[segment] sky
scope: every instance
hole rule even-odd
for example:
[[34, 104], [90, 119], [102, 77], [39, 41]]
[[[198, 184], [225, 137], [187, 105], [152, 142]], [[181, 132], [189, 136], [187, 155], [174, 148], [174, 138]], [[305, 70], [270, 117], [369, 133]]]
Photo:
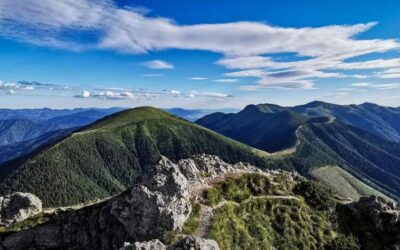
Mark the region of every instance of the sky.
[[130, 107], [149, 105], [164, 108], [173, 107], [215, 109], [226, 108], [241, 108], [249, 104], [268, 103], [290, 106], [317, 100], [341, 104], [355, 104], [370, 102], [388, 106], [400, 107], [400, 2], [393, 0], [380, 1], [364, 0], [283, 0], [279, 1], [263, 0], [190, 0], [118, 0], [0, 0], [0, 108], [25, 108]]

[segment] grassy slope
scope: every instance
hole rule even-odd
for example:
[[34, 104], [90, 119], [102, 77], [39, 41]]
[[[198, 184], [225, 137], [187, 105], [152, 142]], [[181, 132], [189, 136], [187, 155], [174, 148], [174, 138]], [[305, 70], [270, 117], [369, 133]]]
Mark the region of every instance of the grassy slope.
[[[288, 108], [271, 105], [250, 105], [237, 114], [216, 114], [207, 116], [197, 122], [225, 135], [250, 145], [256, 148], [268, 151], [272, 147], [279, 150], [288, 149], [287, 151], [279, 151], [274, 154], [267, 154], [261, 151], [255, 151], [258, 155], [273, 158], [282, 169], [294, 169], [310, 177], [310, 173], [316, 168], [331, 165], [339, 166], [349, 173], [373, 188], [393, 198], [400, 199], [400, 148], [400, 144], [384, 139], [355, 127], [350, 126], [345, 124], [354, 124], [361, 128], [366, 129], [362, 122], [369, 122], [374, 116], [375, 122], [383, 120], [389, 122], [393, 128], [397, 126], [396, 119], [397, 109], [380, 108], [376, 105], [344, 106], [315, 102], [302, 106]], [[387, 127], [375, 125], [374, 129], [385, 133]], [[328, 121], [321, 120], [318, 116], [336, 117], [336, 120], [332, 119]], [[300, 144], [295, 147], [291, 147], [294, 143], [296, 136], [300, 139]], [[300, 113], [310, 115], [308, 122]], [[357, 115], [352, 111], [357, 110]], [[375, 115], [382, 113], [379, 117]]]
[[7, 194], [15, 191], [30, 192], [36, 194], [43, 201], [45, 206], [64, 206], [84, 202], [95, 199], [107, 197], [122, 191], [136, 183], [138, 178], [145, 169], [147, 164], [153, 164], [158, 161], [160, 154], [164, 155], [173, 160], [184, 158], [200, 153], [217, 154], [227, 162], [247, 161], [260, 166], [267, 166], [265, 160], [254, 155], [250, 147], [239, 143], [196, 125], [157, 109], [145, 107], [121, 112], [101, 120], [87, 127], [25, 159], [12, 162], [0, 169], [1, 182], [0, 187], [0, 194]]
[[290, 147], [296, 144], [297, 139], [295, 135], [296, 129], [301, 125], [310, 122], [310, 118], [303, 115], [286, 110], [271, 111], [270, 109], [266, 110], [266, 107], [262, 106], [249, 105], [245, 109], [238, 113], [225, 115], [220, 113], [212, 114], [196, 121], [197, 123], [229, 137], [247, 144], [264, 151], [273, 152], [279, 151]]
[[312, 170], [311, 175], [317, 180], [333, 190], [336, 194], [343, 198], [349, 198], [353, 200], [358, 200], [362, 196], [368, 196], [373, 195], [377, 196], [386, 197], [385, 195], [378, 191], [365, 184], [343, 169], [337, 166], [326, 166]]
[[[310, 169], [327, 165], [338, 165], [357, 178], [375, 189], [398, 200], [400, 191], [400, 151], [399, 144], [390, 142], [353, 127], [346, 126], [338, 122], [333, 123], [308, 125], [301, 130], [301, 137], [304, 142], [299, 150], [293, 160], [306, 156], [311, 160], [318, 157], [319, 159], [312, 161], [313, 165], [308, 163], [303, 166]], [[310, 152], [309, 156], [303, 152]], [[321, 156], [325, 156], [322, 160]]]
[[[206, 237], [216, 239], [221, 249], [345, 249], [343, 245], [350, 246], [346, 249], [358, 249], [353, 238], [342, 234], [336, 226], [332, 209], [334, 205], [330, 192], [316, 183], [304, 180], [296, 183], [292, 181], [284, 174], [272, 181], [267, 177], [255, 174], [246, 174], [239, 177], [234, 177], [224, 181], [205, 191], [205, 202], [215, 207], [210, 227], [206, 233]], [[200, 224], [198, 206], [184, 227], [184, 233], [195, 234]], [[338, 244], [341, 248], [334, 248]]]

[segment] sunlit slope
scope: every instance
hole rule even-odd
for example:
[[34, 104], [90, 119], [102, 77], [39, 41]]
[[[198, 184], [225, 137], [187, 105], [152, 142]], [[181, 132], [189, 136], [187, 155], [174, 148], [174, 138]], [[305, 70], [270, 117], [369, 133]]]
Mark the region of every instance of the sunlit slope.
[[121, 112], [103, 119], [32, 155], [9, 163], [0, 169], [1, 182], [0, 187], [0, 193], [5, 194], [17, 191], [33, 193], [40, 197], [46, 206], [57, 206], [74, 204], [100, 198], [104, 198], [122, 191], [136, 183], [148, 164], [153, 164], [159, 160], [160, 155], [164, 155], [173, 160], [185, 158], [195, 154], [205, 153], [217, 155], [229, 162], [245, 161], [260, 166], [267, 166], [265, 160], [255, 155], [250, 147], [227, 138], [216, 133], [186, 121], [161, 110], [149, 107], [143, 107]]

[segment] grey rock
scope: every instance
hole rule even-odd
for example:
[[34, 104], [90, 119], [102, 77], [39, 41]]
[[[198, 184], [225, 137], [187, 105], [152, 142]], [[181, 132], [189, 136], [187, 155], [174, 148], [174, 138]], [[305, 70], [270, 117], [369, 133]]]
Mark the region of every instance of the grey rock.
[[374, 227], [382, 231], [385, 227], [391, 227], [395, 225], [399, 220], [400, 216], [400, 212], [397, 208], [396, 202], [392, 201], [385, 200], [384, 198], [375, 196], [371, 196], [369, 197], [361, 197], [360, 200], [349, 205], [350, 208], [356, 216], [364, 215], [368, 216], [370, 221], [373, 222]]
[[120, 223], [124, 225], [129, 235], [133, 235], [140, 239], [144, 239], [150, 237], [155, 238], [159, 236], [164, 232], [181, 228], [191, 212], [191, 204], [189, 199], [188, 184], [186, 179], [180, 172], [176, 165], [163, 156], [159, 164], [154, 167], [152, 173], [144, 178], [144, 184], [135, 187], [130, 190], [130, 195], [114, 201], [110, 203], [111, 209], [111, 213]]
[[[6, 249], [14, 249], [20, 247], [24, 249], [31, 247], [42, 249], [67, 248], [90, 249], [120, 249], [125, 242], [140, 242], [162, 237], [165, 232], [180, 229], [188, 217], [191, 211], [190, 197], [187, 179], [180, 171], [177, 165], [162, 156], [159, 164], [147, 167], [141, 182], [125, 192], [106, 201], [77, 210], [57, 210], [48, 222], [30, 229], [30, 237], [26, 237], [27, 230], [11, 234], [2, 242]], [[18, 239], [27, 238], [18, 244]], [[21, 214], [30, 214], [26, 212]]]
[[[164, 245], [155, 239], [159, 239], [167, 232], [180, 229], [191, 213], [191, 205], [190, 198], [197, 195], [197, 191], [205, 187], [214, 180], [222, 177], [226, 174], [231, 174], [247, 172], [258, 172], [262, 171], [250, 165], [244, 163], [230, 164], [226, 163], [217, 157], [208, 155], [198, 155], [188, 159], [181, 160], [176, 164], [162, 156], [158, 164], [145, 167], [138, 184], [126, 191], [105, 201], [75, 210], [71, 209], [57, 209], [53, 214], [49, 215], [48, 221], [40, 225], [16, 233], [0, 234], [0, 240], [5, 249], [27, 249], [31, 248], [40, 249], [97, 249], [101, 250], [116, 249], [165, 249]], [[216, 241], [193, 237], [187, 237], [168, 249], [186, 249], [215, 250], [219, 249]], [[31, 214], [41, 210], [41, 203], [35, 202], [29, 202], [28, 210], [23, 210], [22, 215]], [[11, 204], [4, 201], [10, 197], [4, 197], [3, 204]], [[26, 217], [18, 215], [11, 218], [16, 218]], [[267, 171], [262, 174], [269, 174]]]
[[36, 196], [29, 193], [25, 193], [18, 192], [11, 194], [4, 197], [0, 197], [1, 204], [0, 211], [0, 226], [8, 226], [16, 222], [22, 221], [28, 218], [32, 217], [36, 215], [42, 211], [42, 203], [40, 199]]
[[130, 243], [124, 243], [124, 246], [119, 250], [166, 250], [166, 246], [161, 242], [157, 239], [156, 239], [154, 240], [153, 240], [145, 242], [136, 242], [132, 244]]
[[168, 250], [219, 250], [219, 247], [217, 243], [213, 240], [192, 236], [187, 236], [168, 248]]
[[5, 237], [5, 238], [2, 242], [3, 247], [6, 249], [20, 250], [27, 249], [30, 247], [33, 242], [34, 237], [34, 233], [35, 233], [33, 229], [27, 229], [29, 230], [24, 230], [18, 233], [9, 235]]

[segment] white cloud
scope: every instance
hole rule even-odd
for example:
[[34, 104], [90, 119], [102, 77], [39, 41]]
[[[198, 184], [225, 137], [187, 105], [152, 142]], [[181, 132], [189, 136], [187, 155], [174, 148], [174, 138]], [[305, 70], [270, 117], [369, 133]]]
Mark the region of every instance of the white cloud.
[[170, 93], [172, 96], [176, 97], [182, 94], [180, 93], [182, 92], [175, 90], [171, 90]]
[[390, 68], [385, 70], [384, 70], [380, 72], [375, 73], [375, 76], [379, 78], [389, 79], [400, 78], [400, 68]]
[[133, 93], [126, 91], [117, 92], [108, 90], [109, 91], [99, 92], [91, 92], [87, 90], [84, 90], [77, 95], [76, 95], [73, 97], [80, 98], [95, 98], [102, 99], [113, 100], [130, 99], [134, 97]]
[[226, 73], [225, 72], [224, 76], [231, 77], [262, 77], [266, 75], [267, 74], [266, 71], [259, 69], [251, 69], [247, 70], [244, 70], [232, 72]]
[[360, 75], [357, 74], [349, 76], [350, 77], [361, 79], [364, 79], [369, 77], [365, 75]]
[[144, 63], [143, 62], [143, 66], [145, 66], [151, 69], [173, 69], [174, 67], [174, 65], [165, 61], [159, 60], [151, 60], [153, 61], [148, 61]]
[[387, 90], [396, 89], [400, 88], [400, 84], [398, 83], [388, 83], [384, 84], [375, 84], [370, 87], [381, 90]]
[[373, 84], [368, 82], [363, 82], [361, 83], [355, 83], [351, 84], [351, 86], [358, 87], [369, 87]]
[[170, 97], [177, 98], [197, 98], [195, 97], [204, 98], [218, 98], [222, 99], [226, 98], [231, 97], [229, 94], [212, 92], [208, 92], [190, 91], [186, 93], [178, 90], [164, 90], [160, 92], [155, 91], [143, 90], [127, 90], [115, 88], [109, 88], [107, 89], [99, 89], [92, 91], [88, 90], [84, 90], [77, 94], [73, 96], [76, 98], [93, 98], [107, 100], [125, 100], [129, 99], [140, 100], [152, 100], [158, 98], [166, 98]]
[[188, 79], [198, 81], [200, 81], [209, 79], [205, 77], [192, 77]]
[[3, 83], [1, 80], [0, 82], [0, 93], [3, 94], [17, 94], [17, 92], [24, 91], [31, 91], [35, 90], [35, 89], [34, 85], [29, 85], [22, 83], [19, 82], [15, 83]]
[[257, 87], [253, 88], [254, 90], [257, 89], [277, 88], [280, 89], [314, 89], [315, 83], [309, 80], [289, 79], [281, 79], [273, 80], [266, 78], [261, 78], [258, 82], [258, 83]]
[[83, 90], [80, 94], [76, 95], [75, 96], [75, 97], [80, 98], [87, 98], [91, 97], [91, 93], [89, 91], [85, 90]]
[[223, 79], [219, 79], [213, 80], [214, 82], [225, 83], [234, 83], [238, 81], [238, 79], [229, 78], [225, 78]]
[[189, 94], [193, 96], [206, 97], [211, 97], [222, 98], [233, 97], [230, 95], [222, 93], [210, 92], [202, 92], [194, 91], [190, 91]]
[[380, 90], [387, 90], [396, 89], [400, 88], [400, 83], [381, 83], [379, 84], [375, 83], [371, 83], [368, 82], [364, 83], [354, 83], [350, 85], [354, 87], [368, 88]]
[[[96, 1], [86, 0], [31, 0], [28, 5], [25, 0], [2, 0], [0, 4], [0, 32], [1, 36], [31, 43], [68, 49], [105, 49], [128, 53], [142, 53], [170, 49], [202, 50], [220, 53], [225, 57], [216, 63], [233, 70], [252, 70], [245, 72], [233, 72], [227, 77], [243, 77], [248, 76], [259, 77], [261, 83], [266, 82], [263, 72], [270, 76], [272, 70], [300, 72], [301, 71], [313, 72], [315, 78], [328, 77], [338, 77], [326, 71], [333, 70], [384, 69], [398, 66], [400, 62], [399, 58], [387, 59], [379, 59], [348, 62], [347, 59], [367, 54], [383, 52], [400, 48], [400, 43], [394, 39], [357, 39], [357, 35], [368, 30], [377, 24], [373, 22], [350, 25], [333, 25], [314, 28], [310, 27], [296, 28], [278, 27], [259, 22], [239, 22], [207, 24], [181, 25], [169, 19], [157, 17], [148, 17], [145, 12], [134, 9], [120, 8], [113, 0], [100, 0]], [[267, 86], [276, 85], [299, 87], [309, 87], [313, 84], [312, 80], [306, 82], [304, 77], [285, 81], [282, 76], [280, 81], [270, 81]], [[273, 57], [266, 57], [261, 55], [283, 53], [291, 53], [308, 59], [286, 62], [276, 62]], [[144, 63], [150, 68], [163, 69], [173, 69], [173, 64], [159, 60]], [[76, 38], [78, 34], [89, 32], [96, 37], [85, 43]], [[260, 68], [264, 71], [254, 71]]]

